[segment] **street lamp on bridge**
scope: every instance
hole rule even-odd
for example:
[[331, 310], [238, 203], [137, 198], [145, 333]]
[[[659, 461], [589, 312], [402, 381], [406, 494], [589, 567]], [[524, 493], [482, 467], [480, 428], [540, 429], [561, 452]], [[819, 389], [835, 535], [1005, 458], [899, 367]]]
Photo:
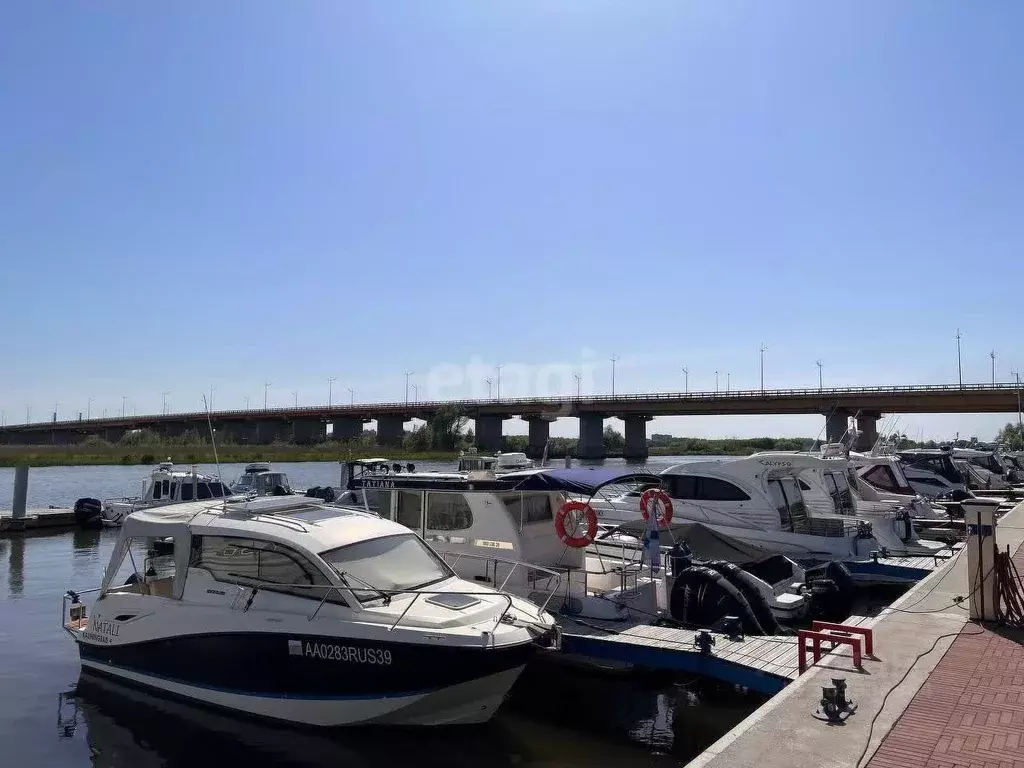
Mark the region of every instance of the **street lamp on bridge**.
[[767, 348], [763, 342], [759, 348], [760, 356], [760, 388], [763, 394], [764, 388], [764, 354]]
[[91, 405], [94, 400], [94, 398], [90, 397], [87, 402], [87, 420], [92, 418], [91, 417]]
[[823, 367], [822, 361], [819, 359], [814, 362], [818, 368], [819, 374], [819, 390], [823, 389], [823, 382], [822, 365]]
[[350, 395], [350, 405], [354, 405], [354, 390], [351, 388], [347, 388], [347, 390]]
[[409, 403], [409, 399], [410, 377], [416, 372], [412, 371], [406, 371], [405, 374], [405, 382], [406, 386], [405, 391], [405, 401], [407, 405]]
[[161, 393], [162, 397], [162, 414], [167, 415], [167, 395], [171, 393], [170, 391], [165, 391]]
[[268, 410], [267, 409], [267, 402], [268, 392], [269, 386], [273, 383], [266, 379], [264, 386], [264, 411]]
[[956, 335], [958, 363], [958, 375], [960, 388], [963, 388], [962, 371], [961, 344], [962, 335], [958, 328]]
[[615, 394], [615, 376], [616, 364], [619, 359], [619, 357], [613, 353], [610, 359], [611, 363], [611, 395], [614, 396]]
[[328, 407], [330, 408], [332, 405], [332, 395], [333, 383], [337, 381], [337, 377], [328, 377], [329, 388]]
[[688, 393], [688, 380], [689, 372], [688, 367], [685, 366], [681, 369], [684, 374], [684, 393]]

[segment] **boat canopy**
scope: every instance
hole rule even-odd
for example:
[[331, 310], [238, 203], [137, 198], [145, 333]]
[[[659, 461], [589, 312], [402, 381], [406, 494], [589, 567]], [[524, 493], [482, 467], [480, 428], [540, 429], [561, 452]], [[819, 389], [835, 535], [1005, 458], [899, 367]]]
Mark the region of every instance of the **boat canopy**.
[[658, 485], [662, 481], [660, 476], [647, 471], [640, 471], [614, 467], [575, 467], [504, 474], [504, 481], [515, 480], [514, 491], [556, 491], [585, 495], [593, 495], [606, 486], [613, 485], [640, 484]]

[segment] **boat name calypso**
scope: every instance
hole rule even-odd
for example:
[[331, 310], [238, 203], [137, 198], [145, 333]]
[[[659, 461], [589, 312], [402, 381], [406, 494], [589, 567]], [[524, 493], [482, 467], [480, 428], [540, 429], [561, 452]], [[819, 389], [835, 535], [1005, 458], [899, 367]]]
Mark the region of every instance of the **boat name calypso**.
[[762, 459], [757, 462], [763, 466], [772, 467], [790, 467], [794, 464], [790, 461]]
[[392, 654], [390, 650], [375, 648], [363, 648], [326, 643], [295, 640], [289, 640], [289, 654], [321, 659], [326, 660], [387, 666], [392, 664]]

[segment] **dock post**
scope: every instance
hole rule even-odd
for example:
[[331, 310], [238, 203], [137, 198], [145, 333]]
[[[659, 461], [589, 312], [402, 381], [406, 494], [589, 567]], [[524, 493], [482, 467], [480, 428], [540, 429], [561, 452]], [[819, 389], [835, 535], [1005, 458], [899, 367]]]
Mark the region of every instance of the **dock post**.
[[998, 619], [999, 594], [995, 570], [997, 551], [995, 513], [998, 507], [998, 501], [984, 498], [971, 498], [960, 502], [964, 510], [967, 535], [968, 576], [970, 589], [969, 606], [970, 620], [993, 621]]
[[12, 508], [12, 519], [17, 520], [22, 520], [26, 518], [28, 478], [29, 467], [25, 465], [19, 465], [15, 467], [14, 490]]

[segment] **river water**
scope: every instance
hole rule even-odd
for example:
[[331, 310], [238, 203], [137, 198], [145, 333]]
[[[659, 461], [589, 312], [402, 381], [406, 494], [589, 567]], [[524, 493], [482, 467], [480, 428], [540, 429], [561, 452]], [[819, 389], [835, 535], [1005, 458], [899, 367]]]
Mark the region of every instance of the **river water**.
[[[77, 531], [0, 539], [0, 765], [118, 768], [225, 766], [381, 766], [681, 766], [764, 702], [762, 696], [702, 681], [659, 675], [585, 673], [545, 663], [529, 667], [496, 717], [485, 726], [411, 730], [358, 728], [328, 732], [301, 730], [242, 719], [134, 690], [81, 672], [74, 643], [60, 629], [60, 597], [67, 589], [97, 586], [117, 536], [115, 531]], [[137, 493], [150, 467], [109, 467], [37, 468], [30, 473], [29, 504], [34, 507], [69, 506], [80, 496], [109, 497]], [[277, 464], [297, 488], [338, 483], [337, 463]], [[6, 507], [12, 493], [13, 469], [0, 469], [0, 505]], [[222, 465], [223, 477], [234, 478], [243, 466]], [[666, 456], [651, 467], [677, 462]], [[423, 462], [423, 469], [446, 467]]]

